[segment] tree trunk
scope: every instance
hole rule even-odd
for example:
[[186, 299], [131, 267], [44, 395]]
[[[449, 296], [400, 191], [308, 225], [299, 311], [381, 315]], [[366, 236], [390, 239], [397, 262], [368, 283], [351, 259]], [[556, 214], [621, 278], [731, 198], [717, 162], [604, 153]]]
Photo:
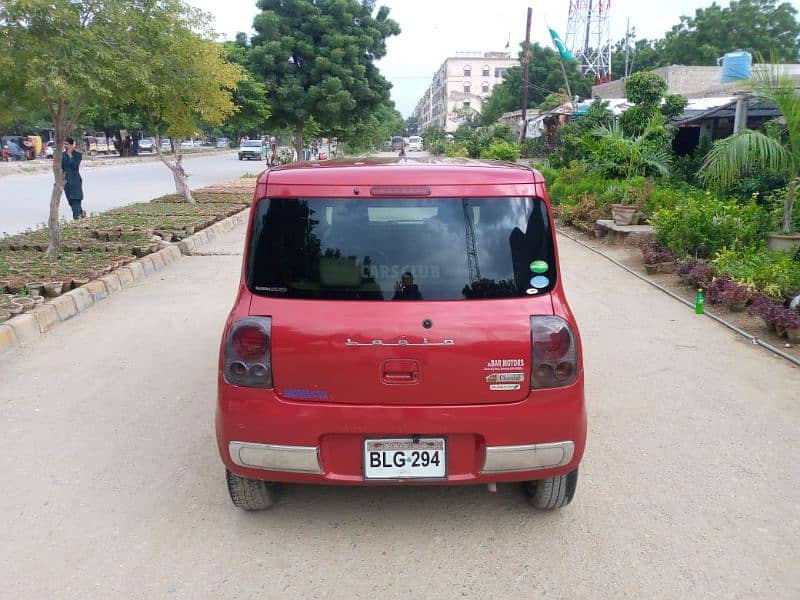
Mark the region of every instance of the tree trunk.
[[165, 158], [161, 150], [161, 138], [156, 130], [156, 151], [159, 157], [172, 174], [176, 189], [176, 193], [182, 196], [188, 203], [195, 204], [194, 200], [186, 180], [188, 177], [182, 165], [182, 156], [179, 151], [179, 145], [175, 143], [175, 140], [170, 138], [170, 141], [175, 153], [176, 158], [174, 164]]
[[299, 123], [296, 128], [295, 143], [295, 150], [297, 154], [297, 160], [299, 161], [303, 160], [303, 141], [304, 123]]
[[61, 235], [59, 217], [59, 207], [65, 183], [61, 160], [65, 138], [64, 115], [60, 107], [58, 112], [54, 116], [55, 144], [52, 169], [54, 178], [50, 201], [48, 222], [49, 242], [45, 256], [50, 259], [56, 258], [59, 249]]
[[793, 224], [792, 222], [793, 206], [795, 201], [797, 189], [797, 177], [792, 177], [787, 187], [786, 196], [784, 200], [784, 208], [781, 228], [781, 232], [786, 234], [791, 233]]

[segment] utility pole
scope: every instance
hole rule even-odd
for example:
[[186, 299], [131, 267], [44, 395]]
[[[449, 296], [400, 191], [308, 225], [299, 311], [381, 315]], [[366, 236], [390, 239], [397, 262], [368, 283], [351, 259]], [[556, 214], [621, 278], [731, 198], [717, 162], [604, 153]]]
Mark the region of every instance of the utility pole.
[[629, 60], [630, 48], [629, 43], [630, 21], [629, 17], [627, 20], [625, 42], [625, 62], [624, 77], [628, 78], [629, 72]]
[[522, 126], [519, 143], [522, 144], [526, 138], [527, 128], [527, 114], [528, 92], [529, 63], [530, 57], [530, 37], [532, 17], [532, 8], [528, 6], [527, 13], [526, 35], [524, 48], [523, 65], [522, 92], [522, 104], [521, 108], [522, 116]]

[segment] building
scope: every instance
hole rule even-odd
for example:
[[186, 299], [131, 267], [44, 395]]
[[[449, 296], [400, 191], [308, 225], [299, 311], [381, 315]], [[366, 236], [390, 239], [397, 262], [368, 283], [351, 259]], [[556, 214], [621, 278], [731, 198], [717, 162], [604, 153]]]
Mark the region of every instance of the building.
[[[652, 71], [662, 76], [668, 84], [667, 94], [680, 94], [690, 98], [728, 97], [733, 95], [737, 92], [746, 91], [746, 80], [722, 84], [722, 66], [695, 66], [673, 65], [656, 69]], [[592, 97], [609, 98], [625, 98], [625, 78], [592, 86]], [[795, 78], [800, 74], [800, 64], [786, 64], [784, 65], [753, 65], [752, 69], [754, 72], [764, 68], [776, 68], [778, 72], [785, 73]]]
[[465, 111], [481, 112], [483, 103], [496, 85], [502, 81], [508, 68], [519, 65], [519, 61], [506, 52], [488, 52], [484, 53], [460, 52], [456, 56], [447, 58], [436, 72], [427, 90], [417, 104], [413, 115], [417, 118], [420, 133], [431, 127], [441, 128], [448, 132], [454, 132], [463, 120]]

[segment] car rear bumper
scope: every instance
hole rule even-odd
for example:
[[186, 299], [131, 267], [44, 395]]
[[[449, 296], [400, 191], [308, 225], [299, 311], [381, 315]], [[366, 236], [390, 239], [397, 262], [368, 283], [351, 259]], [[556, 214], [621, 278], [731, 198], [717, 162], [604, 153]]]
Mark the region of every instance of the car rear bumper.
[[[447, 439], [447, 479], [425, 483], [462, 484], [533, 480], [567, 473], [577, 468], [584, 452], [586, 428], [582, 380], [567, 388], [532, 392], [524, 401], [513, 404], [440, 406], [367, 406], [288, 401], [276, 397], [272, 390], [240, 388], [220, 383], [216, 420], [218, 448], [226, 469], [243, 477], [282, 482], [364, 485], [363, 462], [364, 440], [371, 438], [426, 436], [441, 436]], [[408, 484], [423, 483], [417, 480], [383, 480], [381, 484]]]

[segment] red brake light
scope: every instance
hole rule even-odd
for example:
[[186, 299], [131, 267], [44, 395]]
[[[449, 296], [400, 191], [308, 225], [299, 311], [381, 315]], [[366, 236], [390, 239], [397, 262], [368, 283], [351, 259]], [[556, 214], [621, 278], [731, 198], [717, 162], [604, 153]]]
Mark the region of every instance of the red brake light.
[[254, 326], [244, 326], [235, 330], [232, 336], [233, 351], [240, 357], [245, 360], [253, 360], [264, 355], [269, 347], [269, 339], [266, 333], [261, 328]]
[[565, 386], [574, 383], [577, 378], [579, 370], [577, 343], [577, 339], [569, 322], [558, 316], [532, 316], [531, 321], [531, 339], [532, 347], [531, 388], [540, 389]]

